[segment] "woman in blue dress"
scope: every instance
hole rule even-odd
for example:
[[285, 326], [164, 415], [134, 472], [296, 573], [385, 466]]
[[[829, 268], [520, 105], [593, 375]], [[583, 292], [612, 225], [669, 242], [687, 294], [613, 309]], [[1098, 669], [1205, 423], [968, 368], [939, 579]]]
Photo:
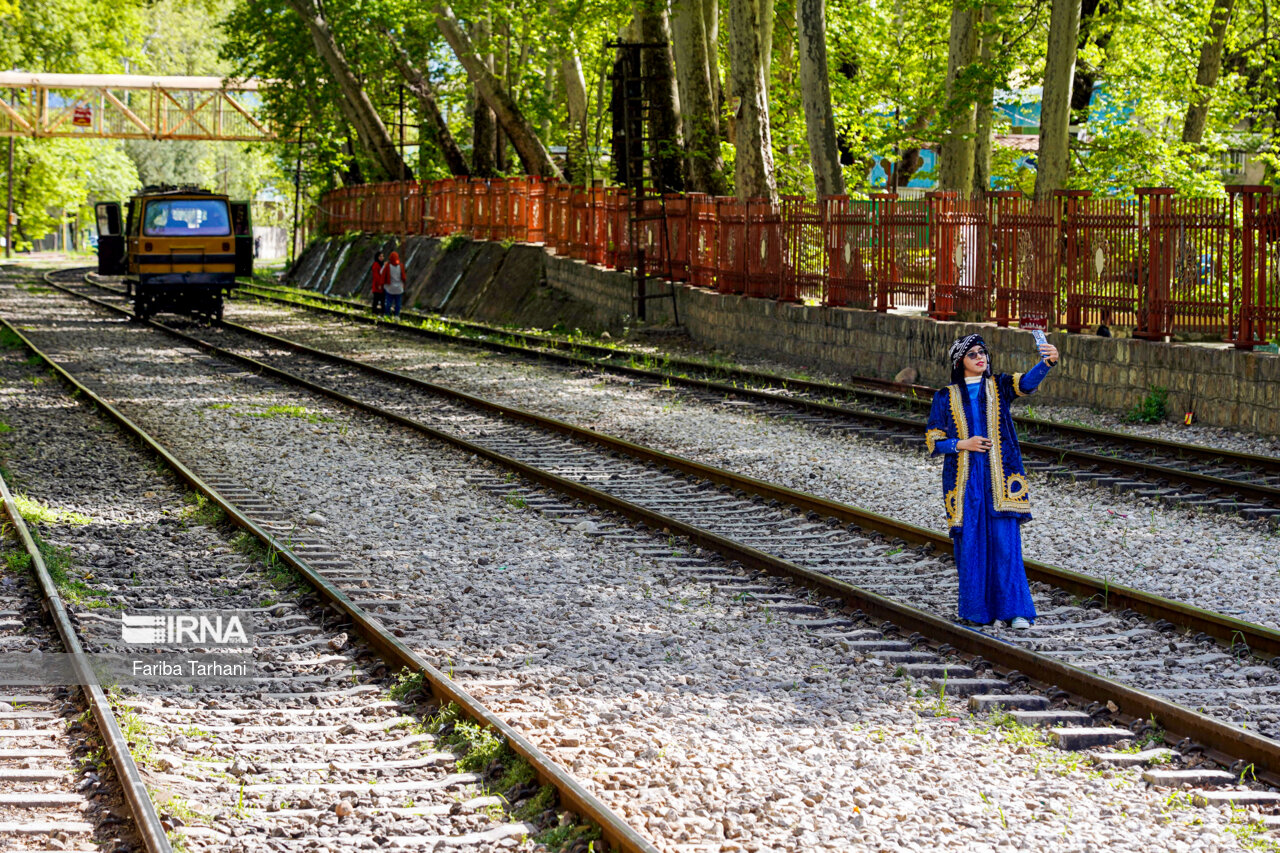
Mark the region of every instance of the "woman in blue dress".
[[1031, 518], [1029, 491], [1010, 408], [1013, 399], [1033, 393], [1058, 359], [1058, 350], [1048, 343], [1040, 346], [1041, 361], [1027, 373], [992, 375], [988, 349], [980, 335], [973, 334], [956, 341], [949, 350], [952, 383], [935, 393], [926, 433], [926, 444], [931, 455], [943, 455], [943, 497], [959, 578], [959, 616], [981, 626], [1004, 620], [1016, 629], [1028, 629], [1036, 617], [1022, 558], [1020, 525]]

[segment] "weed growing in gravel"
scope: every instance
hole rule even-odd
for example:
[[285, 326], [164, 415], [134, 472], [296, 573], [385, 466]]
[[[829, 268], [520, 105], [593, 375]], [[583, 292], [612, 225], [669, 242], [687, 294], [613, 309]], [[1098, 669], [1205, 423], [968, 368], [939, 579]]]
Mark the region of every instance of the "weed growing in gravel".
[[138, 714], [130, 707], [124, 704], [123, 698], [113, 691], [108, 696], [108, 700], [116, 716], [121, 731], [129, 744], [132, 755], [139, 765], [149, 765], [155, 760], [155, 746], [149, 729]]
[[549, 785], [541, 786], [535, 795], [515, 810], [512, 816], [518, 820], [528, 820], [556, 807], [558, 798], [555, 788]]
[[19, 336], [9, 328], [5, 327], [0, 327], [0, 349], [13, 350], [23, 349], [25, 346]]
[[1243, 849], [1260, 853], [1278, 853], [1280, 846], [1274, 839], [1267, 837], [1268, 828], [1263, 824], [1251, 818], [1246, 809], [1233, 807], [1231, 809], [1232, 816], [1226, 827], [1226, 831], [1235, 836]]
[[527, 500], [517, 492], [513, 490], [504, 496], [504, 501], [509, 505], [518, 509], [525, 509], [528, 505]]
[[[461, 772], [494, 772], [494, 768], [501, 768], [484, 791], [502, 796], [504, 800], [517, 789], [525, 789], [535, 781], [536, 775], [531, 765], [512, 751], [508, 745], [490, 729], [462, 719], [457, 704], [449, 703], [425, 724], [427, 732], [439, 736], [439, 746], [448, 747], [461, 754], [456, 767]], [[582, 842], [589, 844], [600, 838], [600, 830], [594, 826], [578, 824], [571, 820], [563, 825], [549, 827], [534, 839], [552, 850], [563, 850]], [[532, 820], [557, 807], [557, 794], [552, 786], [544, 786], [510, 814], [515, 820]], [[494, 808], [489, 817], [501, 821], [507, 810]]]
[[[278, 589], [293, 587], [301, 594], [311, 591], [311, 587], [300, 575], [279, 556], [279, 552], [266, 548], [254, 535], [242, 531], [231, 542], [233, 550], [251, 560], [265, 564], [271, 583]], [[292, 543], [285, 541], [285, 547], [290, 547]]]
[[593, 849], [593, 843], [601, 837], [600, 830], [593, 826], [586, 826], [570, 823], [543, 832], [535, 836], [535, 841], [553, 850], [567, 849], [571, 847], [580, 847], [582, 842], [590, 846], [585, 849]]
[[[60, 595], [67, 603], [88, 609], [107, 608], [118, 608], [122, 606], [101, 600], [109, 593], [91, 587], [82, 580], [70, 577], [68, 571], [73, 563], [72, 553], [69, 548], [50, 545], [33, 529], [31, 535], [36, 544], [49, 575]], [[31, 556], [25, 553], [15, 554], [6, 552], [6, 563], [12, 571], [28, 571], [31, 567]]]
[[4, 552], [5, 566], [8, 571], [21, 574], [30, 570], [31, 564], [31, 558], [29, 554], [15, 550], [7, 550]]
[[426, 694], [426, 685], [424, 672], [412, 672], [403, 668], [396, 677], [396, 682], [388, 691], [389, 697], [398, 702], [403, 702], [417, 696]]
[[183, 824], [189, 825], [197, 823], [202, 824], [212, 824], [212, 817], [195, 809], [186, 801], [178, 797], [174, 797], [165, 802], [161, 810], [162, 814], [166, 814], [181, 820]]
[[12, 431], [12, 427], [8, 424], [0, 420], [0, 434], [8, 433]]
[[311, 411], [302, 405], [271, 405], [259, 411], [247, 412], [231, 412], [236, 416], [244, 416], [258, 418], [269, 418], [284, 417], [300, 419], [312, 424], [326, 422], [332, 422], [333, 418], [321, 415]]
[[184, 501], [187, 505], [179, 516], [188, 521], [208, 527], [217, 527], [226, 521], [226, 514], [221, 508], [203, 495], [193, 492], [189, 492], [184, 495]]
[[93, 519], [73, 511], [56, 509], [36, 499], [29, 498], [25, 495], [20, 494], [13, 496], [21, 515], [28, 524], [55, 524], [62, 523], [78, 525], [86, 525], [91, 523]]

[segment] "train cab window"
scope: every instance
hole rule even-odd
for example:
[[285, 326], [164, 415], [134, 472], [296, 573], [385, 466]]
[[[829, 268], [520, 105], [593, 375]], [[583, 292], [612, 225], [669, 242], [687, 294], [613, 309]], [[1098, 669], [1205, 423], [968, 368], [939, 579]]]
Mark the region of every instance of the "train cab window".
[[147, 202], [143, 219], [143, 232], [145, 236], [161, 237], [184, 236], [229, 236], [231, 232], [226, 201], [217, 199], [162, 199]]

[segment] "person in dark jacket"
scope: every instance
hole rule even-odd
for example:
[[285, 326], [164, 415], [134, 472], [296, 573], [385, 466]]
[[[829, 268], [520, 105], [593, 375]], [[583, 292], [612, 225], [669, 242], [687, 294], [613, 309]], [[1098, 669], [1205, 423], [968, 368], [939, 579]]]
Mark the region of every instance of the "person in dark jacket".
[[372, 311], [376, 315], [384, 314], [385, 304], [385, 287], [387, 279], [387, 270], [383, 252], [378, 252], [372, 265], [371, 280]]
[[1047, 343], [1040, 347], [1041, 361], [1025, 373], [992, 375], [986, 342], [977, 334], [956, 340], [949, 351], [952, 383], [935, 393], [926, 434], [926, 445], [931, 456], [943, 455], [943, 496], [959, 579], [959, 615], [963, 619], [986, 626], [1001, 619], [1018, 629], [1027, 629], [1036, 617], [1022, 558], [1020, 525], [1031, 518], [1030, 496], [1010, 408], [1012, 400], [1033, 393], [1058, 359], [1058, 349]]

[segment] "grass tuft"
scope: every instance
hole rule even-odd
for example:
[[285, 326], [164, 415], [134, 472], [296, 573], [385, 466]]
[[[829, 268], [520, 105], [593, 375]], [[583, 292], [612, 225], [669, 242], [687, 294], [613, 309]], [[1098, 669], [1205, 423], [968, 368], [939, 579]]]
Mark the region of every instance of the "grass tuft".
[[1151, 385], [1148, 393], [1140, 403], [1123, 416], [1124, 422], [1154, 424], [1162, 422], [1166, 417], [1169, 392], [1167, 388], [1159, 386]]
[[25, 495], [17, 494], [14, 499], [20, 513], [29, 525], [44, 524], [69, 524], [81, 526], [91, 524], [93, 519], [73, 511], [53, 508], [36, 499], [29, 498]]

